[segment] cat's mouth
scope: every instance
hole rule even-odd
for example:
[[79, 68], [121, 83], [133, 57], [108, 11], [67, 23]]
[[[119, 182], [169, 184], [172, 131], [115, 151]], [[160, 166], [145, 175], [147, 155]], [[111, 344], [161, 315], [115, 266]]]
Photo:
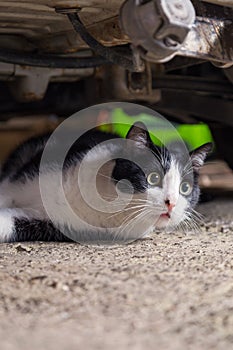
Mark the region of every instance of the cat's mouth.
[[170, 215], [169, 212], [165, 212], [167, 213], [163, 213], [159, 216], [162, 218], [165, 218], [170, 219]]

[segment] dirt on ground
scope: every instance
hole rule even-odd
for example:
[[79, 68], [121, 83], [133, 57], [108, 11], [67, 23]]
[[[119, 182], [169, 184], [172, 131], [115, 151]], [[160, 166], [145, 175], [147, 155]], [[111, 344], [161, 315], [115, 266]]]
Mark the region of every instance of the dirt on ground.
[[40, 243], [0, 244], [0, 350], [32, 350], [46, 349], [51, 350], [104, 349], [148, 349], [206, 349], [233, 349], [233, 197], [217, 199], [199, 206], [199, 210], [206, 218], [199, 234], [186, 233], [156, 234], [150, 239], [138, 241], [125, 246], [105, 247], [84, 246], [76, 243]]

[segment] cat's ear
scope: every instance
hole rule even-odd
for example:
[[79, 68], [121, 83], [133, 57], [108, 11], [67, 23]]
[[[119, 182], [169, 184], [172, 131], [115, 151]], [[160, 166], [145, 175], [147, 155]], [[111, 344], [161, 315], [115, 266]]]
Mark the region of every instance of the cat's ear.
[[128, 132], [126, 136], [126, 139], [132, 140], [136, 142], [136, 145], [140, 148], [148, 147], [151, 142], [150, 136], [148, 131], [147, 128], [144, 123], [140, 122], [135, 122], [137, 123], [134, 123]]
[[190, 152], [190, 156], [193, 168], [195, 171], [199, 172], [200, 169], [204, 163], [206, 157], [208, 153], [212, 150], [213, 146], [213, 144], [211, 143], [207, 143]]

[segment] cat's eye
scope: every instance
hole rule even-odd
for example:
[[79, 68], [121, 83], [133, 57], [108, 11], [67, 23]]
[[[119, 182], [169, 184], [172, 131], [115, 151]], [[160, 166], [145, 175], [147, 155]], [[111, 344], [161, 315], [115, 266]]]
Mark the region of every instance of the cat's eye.
[[184, 182], [182, 182], [180, 186], [180, 193], [183, 195], [188, 196], [192, 191], [192, 187], [190, 183], [186, 181]]
[[160, 174], [156, 172], [154, 172], [150, 173], [147, 177], [147, 182], [152, 186], [158, 186], [160, 184], [161, 178]]

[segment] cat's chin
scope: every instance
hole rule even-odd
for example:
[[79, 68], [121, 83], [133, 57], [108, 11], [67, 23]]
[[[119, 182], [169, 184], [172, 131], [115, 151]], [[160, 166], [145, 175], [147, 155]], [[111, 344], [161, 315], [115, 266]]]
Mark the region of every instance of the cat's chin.
[[161, 214], [156, 222], [155, 226], [157, 229], [161, 229], [168, 228], [171, 226], [171, 220], [170, 215], [164, 214], [165, 213]]

